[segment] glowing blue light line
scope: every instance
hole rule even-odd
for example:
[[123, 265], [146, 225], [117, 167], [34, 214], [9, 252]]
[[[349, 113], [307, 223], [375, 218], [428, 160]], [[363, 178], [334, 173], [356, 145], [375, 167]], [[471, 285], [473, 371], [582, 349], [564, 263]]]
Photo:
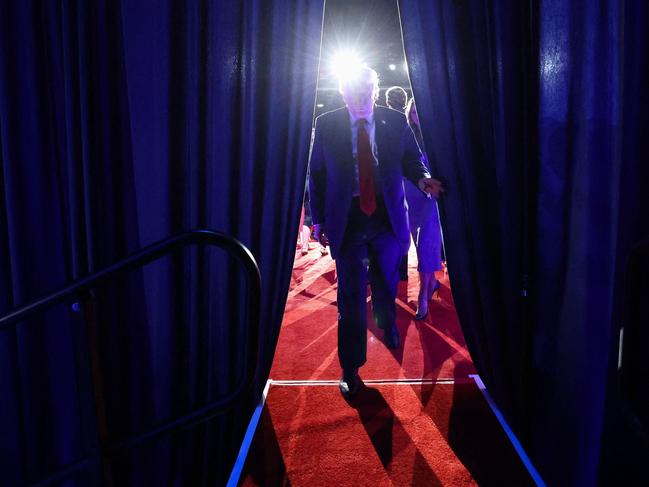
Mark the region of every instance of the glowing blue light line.
[[489, 394], [479, 375], [475, 374], [472, 374], [468, 376], [474, 379], [483, 396], [489, 405], [492, 411], [500, 423], [521, 460], [527, 469], [530, 475], [538, 487], [546, 487], [546, 485], [524, 450], [520, 442], [505, 420], [504, 417]]
[[258, 405], [253, 413], [245, 435], [234, 466], [227, 484], [227, 487], [237, 487], [250, 447], [253, 438], [264, 406], [270, 383], [270, 381], [267, 381]]

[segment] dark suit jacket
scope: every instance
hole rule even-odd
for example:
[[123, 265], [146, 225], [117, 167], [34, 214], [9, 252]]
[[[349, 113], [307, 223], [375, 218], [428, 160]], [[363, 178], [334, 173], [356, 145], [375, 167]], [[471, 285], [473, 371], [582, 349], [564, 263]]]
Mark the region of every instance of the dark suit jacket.
[[[310, 157], [310, 178], [309, 185], [311, 213], [314, 224], [323, 224], [330, 243], [332, 257], [336, 257], [341, 247], [345, 231], [352, 198], [352, 187], [354, 175], [354, 163], [351, 141], [351, 129], [349, 115], [346, 107], [319, 115], [315, 121], [315, 134]], [[374, 109], [375, 128], [378, 162], [378, 183], [383, 196], [393, 231], [399, 240], [404, 254], [409, 246], [410, 238], [403, 184], [403, 176], [407, 177], [416, 185], [419, 179], [430, 176], [424, 163], [412, 131], [407, 124], [405, 116], [401, 112], [376, 105]]]

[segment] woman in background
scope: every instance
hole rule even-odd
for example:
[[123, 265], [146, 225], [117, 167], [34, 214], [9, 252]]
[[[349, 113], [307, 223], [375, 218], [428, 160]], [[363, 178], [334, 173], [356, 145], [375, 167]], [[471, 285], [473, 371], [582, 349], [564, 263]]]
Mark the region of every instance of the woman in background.
[[[416, 247], [420, 284], [418, 298], [418, 307], [415, 319], [420, 321], [428, 315], [428, 302], [433, 296], [435, 292], [439, 293], [440, 284], [435, 275], [435, 271], [442, 269], [441, 253], [442, 239], [436, 200], [425, 194], [407, 180], [405, 184], [405, 192], [408, 205], [408, 214], [411, 234]], [[409, 98], [405, 114], [408, 122], [415, 135], [417, 142], [424, 157], [424, 161], [430, 172], [430, 164], [424, 148], [420, 126], [413, 98]]]

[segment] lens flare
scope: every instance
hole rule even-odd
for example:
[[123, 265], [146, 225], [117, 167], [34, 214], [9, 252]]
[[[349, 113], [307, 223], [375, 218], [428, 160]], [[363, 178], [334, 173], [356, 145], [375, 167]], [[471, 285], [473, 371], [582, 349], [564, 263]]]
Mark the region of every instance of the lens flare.
[[331, 64], [331, 71], [338, 80], [350, 80], [355, 78], [358, 74], [360, 69], [363, 65], [361, 58], [357, 53], [349, 50], [338, 51], [333, 57]]

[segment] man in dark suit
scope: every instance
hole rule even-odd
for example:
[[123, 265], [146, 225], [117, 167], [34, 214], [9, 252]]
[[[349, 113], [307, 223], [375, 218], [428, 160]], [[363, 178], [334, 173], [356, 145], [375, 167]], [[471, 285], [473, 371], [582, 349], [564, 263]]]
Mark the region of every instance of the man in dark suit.
[[400, 258], [410, 241], [402, 177], [407, 177], [423, 191], [436, 197], [443, 190], [440, 182], [429, 175], [411, 129], [400, 112], [375, 105], [379, 90], [377, 72], [364, 66], [353, 76], [340, 81], [340, 90], [347, 107], [323, 114], [316, 119], [315, 134], [310, 157], [310, 196], [311, 212], [317, 236], [323, 244], [330, 244], [331, 256], [335, 259], [338, 282], [338, 355], [343, 372], [340, 384], [341, 393], [347, 398], [353, 397], [363, 385], [357, 370], [366, 362], [367, 334], [366, 306], [368, 271], [372, 274], [372, 298], [378, 326], [384, 330], [384, 341], [389, 348], [398, 348], [400, 340], [395, 321], [396, 314], [395, 299], [399, 276], [398, 271]]

